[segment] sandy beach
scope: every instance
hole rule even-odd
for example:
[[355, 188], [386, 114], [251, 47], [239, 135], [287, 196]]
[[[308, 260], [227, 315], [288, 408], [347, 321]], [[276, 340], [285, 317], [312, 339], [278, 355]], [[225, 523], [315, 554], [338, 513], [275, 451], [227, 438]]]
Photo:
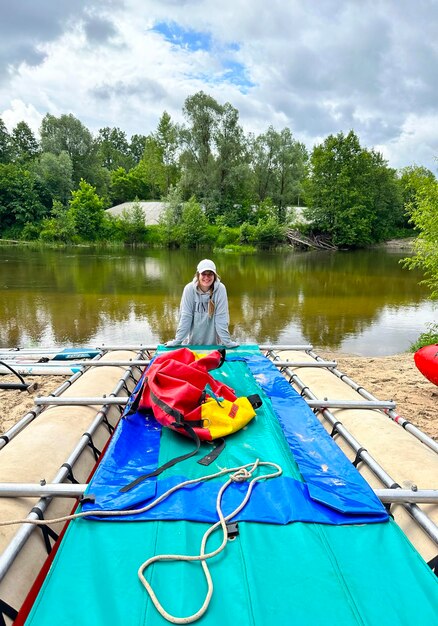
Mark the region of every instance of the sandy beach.
[[[338, 354], [319, 349], [318, 354], [326, 359], [337, 360], [338, 369], [346, 374], [357, 383], [363, 386], [379, 400], [392, 400], [397, 403], [397, 413], [438, 441], [438, 387], [431, 383], [416, 369], [412, 354], [408, 353], [383, 357], [364, 357]], [[39, 388], [31, 393], [7, 390], [0, 390], [0, 432], [3, 433], [15, 423], [33, 407], [35, 397], [47, 395], [61, 385], [64, 379], [58, 376], [54, 377], [36, 376], [26, 378], [26, 382], [36, 382]], [[13, 377], [1, 376], [3, 382], [12, 381]]]

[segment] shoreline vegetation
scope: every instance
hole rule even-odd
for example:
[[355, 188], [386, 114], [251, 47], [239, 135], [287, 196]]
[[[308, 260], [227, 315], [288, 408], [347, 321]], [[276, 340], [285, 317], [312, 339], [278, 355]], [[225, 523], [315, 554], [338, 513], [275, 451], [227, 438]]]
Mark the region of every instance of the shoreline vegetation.
[[[337, 360], [337, 368], [380, 400], [392, 400], [396, 402], [396, 412], [433, 438], [438, 441], [438, 387], [429, 382], [415, 367], [413, 355], [409, 353], [380, 357], [366, 357], [337, 353], [320, 348], [317, 353], [324, 358]], [[33, 408], [35, 397], [48, 395], [61, 385], [66, 378], [62, 377], [35, 376], [26, 378], [26, 382], [38, 384], [37, 390], [30, 393], [11, 390], [0, 390], [0, 433], [3, 433]], [[0, 378], [3, 382], [13, 381], [12, 377], [5, 375]]]

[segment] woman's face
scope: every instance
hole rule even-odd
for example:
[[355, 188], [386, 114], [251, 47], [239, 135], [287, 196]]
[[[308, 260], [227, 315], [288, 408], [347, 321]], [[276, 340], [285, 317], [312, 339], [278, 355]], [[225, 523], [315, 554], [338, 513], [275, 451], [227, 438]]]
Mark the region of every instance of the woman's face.
[[215, 280], [215, 276], [214, 272], [210, 271], [207, 270], [199, 274], [199, 279], [200, 285], [203, 290], [208, 290], [211, 286]]

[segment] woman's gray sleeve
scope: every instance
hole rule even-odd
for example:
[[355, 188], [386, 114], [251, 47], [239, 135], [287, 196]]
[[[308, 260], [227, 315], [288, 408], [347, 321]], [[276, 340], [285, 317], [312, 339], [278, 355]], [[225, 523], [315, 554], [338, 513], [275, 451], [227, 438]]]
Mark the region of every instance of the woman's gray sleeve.
[[180, 317], [175, 337], [176, 345], [180, 345], [189, 334], [192, 326], [193, 318], [194, 292], [192, 284], [187, 284], [183, 291], [180, 306]]

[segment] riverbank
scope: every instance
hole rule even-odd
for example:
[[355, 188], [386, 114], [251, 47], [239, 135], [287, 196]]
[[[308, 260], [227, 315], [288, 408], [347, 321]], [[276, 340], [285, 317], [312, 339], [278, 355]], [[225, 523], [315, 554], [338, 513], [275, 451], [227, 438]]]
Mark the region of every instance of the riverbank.
[[[415, 366], [412, 354], [406, 353], [398, 355], [381, 357], [364, 357], [332, 353], [322, 350], [317, 353], [324, 358], [337, 361], [339, 370], [343, 372], [380, 400], [392, 400], [397, 403], [397, 413], [438, 441], [438, 387], [426, 380]], [[26, 377], [26, 382], [36, 382], [39, 388], [31, 394], [25, 392], [0, 390], [0, 433], [4, 432], [14, 424], [34, 406], [34, 397], [47, 395], [63, 383], [63, 377], [39, 377]], [[1, 380], [5, 382], [13, 379], [2, 375]]]

